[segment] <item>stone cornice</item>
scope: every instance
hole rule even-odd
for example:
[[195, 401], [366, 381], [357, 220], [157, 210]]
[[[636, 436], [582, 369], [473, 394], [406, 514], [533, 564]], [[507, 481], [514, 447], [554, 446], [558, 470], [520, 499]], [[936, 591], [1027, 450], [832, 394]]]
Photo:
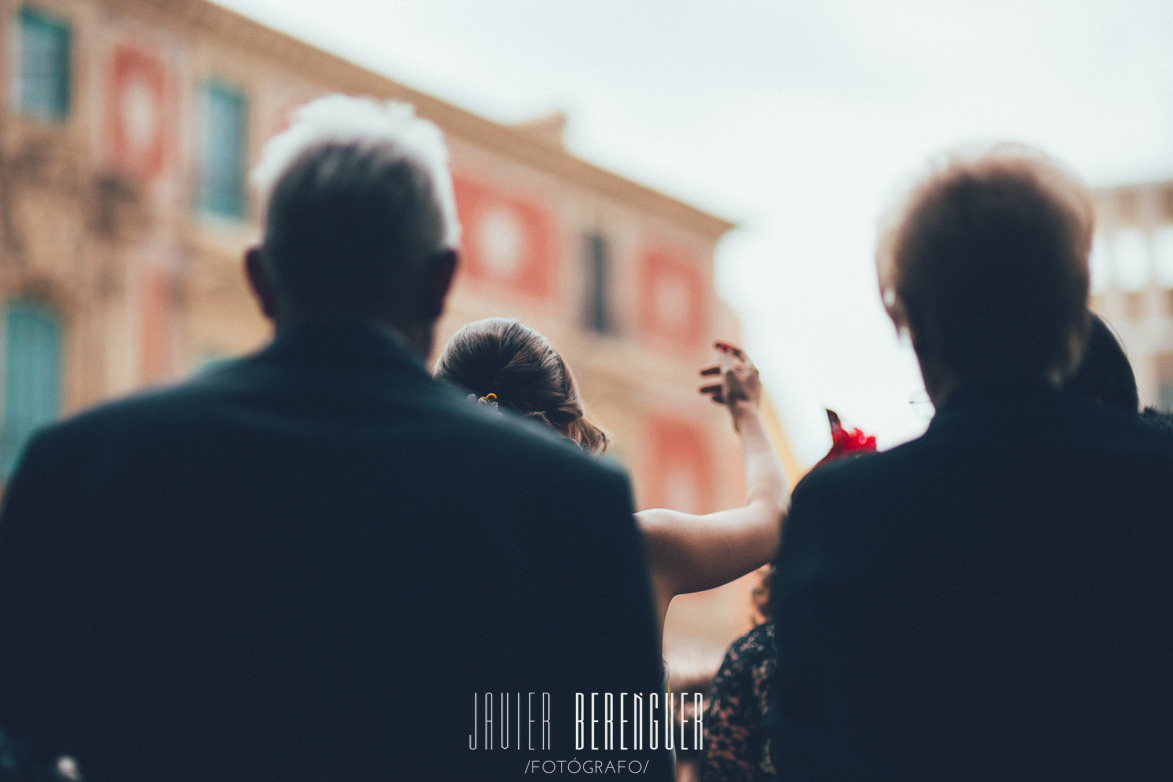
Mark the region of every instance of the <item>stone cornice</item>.
[[227, 46], [272, 59], [310, 81], [328, 84], [343, 91], [411, 102], [419, 115], [434, 121], [448, 133], [472, 145], [482, 147], [595, 192], [715, 240], [737, 225], [541, 142], [520, 130], [505, 126], [414, 89], [205, 0], [101, 0], [106, 6], [123, 10], [134, 17], [147, 18], [161, 26], [208, 34], [220, 39]]

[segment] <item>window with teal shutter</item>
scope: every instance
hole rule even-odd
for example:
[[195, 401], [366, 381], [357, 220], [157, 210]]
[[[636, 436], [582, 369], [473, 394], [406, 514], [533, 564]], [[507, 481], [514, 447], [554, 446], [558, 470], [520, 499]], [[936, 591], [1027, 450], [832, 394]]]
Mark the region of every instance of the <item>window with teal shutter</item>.
[[243, 217], [245, 213], [246, 101], [242, 92], [220, 82], [210, 82], [203, 87], [201, 160], [199, 206], [205, 212], [230, 217]]
[[59, 122], [68, 117], [70, 110], [71, 72], [71, 32], [67, 23], [57, 18], [25, 7], [19, 14], [19, 55], [17, 97], [19, 110], [24, 114], [45, 120]]
[[55, 419], [60, 411], [62, 360], [62, 329], [59, 317], [52, 309], [32, 299], [17, 299], [7, 302], [4, 308], [3, 328], [4, 366], [3, 389], [3, 428], [0, 432], [0, 473], [6, 478], [12, 473], [28, 440], [35, 430]]

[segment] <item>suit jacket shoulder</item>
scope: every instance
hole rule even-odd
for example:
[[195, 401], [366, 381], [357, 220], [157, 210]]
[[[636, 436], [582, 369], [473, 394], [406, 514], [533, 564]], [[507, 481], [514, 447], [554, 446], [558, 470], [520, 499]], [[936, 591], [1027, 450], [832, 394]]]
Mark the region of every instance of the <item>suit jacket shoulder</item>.
[[556, 745], [540, 757], [571, 757], [573, 692], [655, 692], [661, 674], [641, 539], [634, 524], [627, 477], [535, 424], [485, 412], [431, 379], [420, 363], [373, 337], [341, 342], [328, 336], [311, 343], [286, 341], [175, 386], [106, 404], [51, 427], [35, 438], [5, 498], [0, 524], [0, 626], [24, 629], [0, 643], [0, 725], [55, 748], [71, 748], [91, 779], [384, 779], [389, 757], [403, 779], [512, 779], [521, 773], [526, 754], [472, 753], [468, 747], [474, 693], [549, 692], [554, 701]]

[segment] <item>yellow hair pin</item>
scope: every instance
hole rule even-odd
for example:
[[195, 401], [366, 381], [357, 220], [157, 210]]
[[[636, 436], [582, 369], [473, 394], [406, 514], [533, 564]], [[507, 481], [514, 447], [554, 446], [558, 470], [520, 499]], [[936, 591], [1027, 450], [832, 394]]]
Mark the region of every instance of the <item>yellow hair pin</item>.
[[477, 405], [486, 407], [493, 412], [498, 412], [499, 408], [496, 393], [490, 393], [478, 398], [475, 394], [469, 394], [466, 398], [470, 401], [474, 401]]

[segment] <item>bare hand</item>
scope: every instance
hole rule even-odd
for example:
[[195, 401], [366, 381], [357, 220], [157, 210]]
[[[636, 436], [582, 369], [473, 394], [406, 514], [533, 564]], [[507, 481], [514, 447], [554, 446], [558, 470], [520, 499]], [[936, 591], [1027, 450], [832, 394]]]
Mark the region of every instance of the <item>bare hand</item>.
[[717, 364], [707, 366], [701, 369], [699, 374], [707, 377], [720, 376], [721, 382], [703, 386], [699, 390], [701, 394], [708, 395], [714, 403], [725, 405], [730, 410], [736, 428], [739, 415], [756, 412], [760, 401], [761, 389], [758, 370], [746, 354], [738, 347], [726, 342], [718, 341], [713, 344], [719, 352], [720, 359]]

